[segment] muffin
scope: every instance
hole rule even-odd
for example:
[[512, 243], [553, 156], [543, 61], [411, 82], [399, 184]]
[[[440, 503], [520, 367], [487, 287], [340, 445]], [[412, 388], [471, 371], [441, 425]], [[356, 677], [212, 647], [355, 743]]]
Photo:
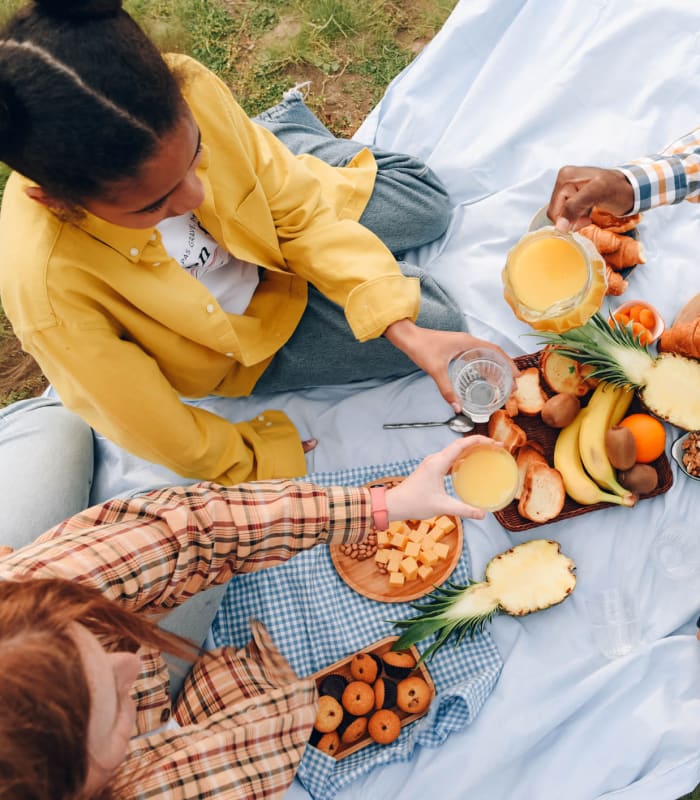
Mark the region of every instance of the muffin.
[[424, 679], [418, 676], [410, 676], [400, 681], [397, 687], [397, 698], [396, 702], [398, 707], [405, 712], [413, 714], [419, 714], [425, 711], [430, 704], [432, 697], [431, 689]]
[[348, 682], [344, 676], [339, 674], [330, 674], [323, 678], [319, 687], [319, 693], [321, 696], [328, 695], [340, 702], [342, 697], [343, 692]]
[[396, 683], [388, 678], [378, 678], [373, 686], [375, 701], [374, 706], [376, 710], [387, 708], [391, 708], [396, 705], [397, 691]]
[[323, 734], [315, 746], [320, 750], [328, 755], [334, 756], [340, 747], [340, 737], [336, 731], [334, 731]]
[[388, 676], [397, 680], [405, 678], [412, 672], [416, 665], [416, 660], [412, 653], [408, 651], [397, 651], [389, 650], [382, 657], [385, 671]]
[[316, 719], [314, 725], [315, 728], [322, 733], [327, 733], [336, 730], [342, 722], [343, 716], [343, 709], [339, 702], [329, 695], [319, 697]]
[[376, 712], [370, 717], [367, 728], [370, 736], [375, 742], [385, 745], [391, 743], [399, 736], [401, 729], [400, 719], [395, 712], [388, 709], [383, 709]]
[[369, 684], [374, 683], [381, 671], [382, 663], [380, 659], [373, 654], [360, 652], [355, 655], [350, 664], [350, 669], [353, 679], [357, 681], [363, 681]]
[[348, 684], [343, 693], [342, 698], [342, 707], [354, 716], [361, 716], [368, 713], [373, 709], [375, 700], [374, 692], [370, 685], [362, 681], [353, 681]]
[[367, 730], [368, 719], [364, 716], [354, 717], [347, 715], [338, 731], [340, 735], [341, 741], [345, 744], [352, 744], [356, 742], [364, 736]]

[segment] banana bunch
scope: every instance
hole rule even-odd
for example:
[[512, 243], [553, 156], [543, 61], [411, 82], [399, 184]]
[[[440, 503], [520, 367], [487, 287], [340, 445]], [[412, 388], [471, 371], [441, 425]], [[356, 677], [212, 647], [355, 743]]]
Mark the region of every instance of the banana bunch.
[[554, 449], [554, 467], [561, 473], [567, 494], [579, 504], [588, 505], [604, 502], [628, 506], [635, 505], [637, 496], [620, 485], [616, 478], [616, 473], [607, 456], [605, 442], [605, 432], [623, 418], [634, 396], [634, 390], [602, 382], [596, 388], [587, 406], [581, 409], [574, 421], [560, 431]]

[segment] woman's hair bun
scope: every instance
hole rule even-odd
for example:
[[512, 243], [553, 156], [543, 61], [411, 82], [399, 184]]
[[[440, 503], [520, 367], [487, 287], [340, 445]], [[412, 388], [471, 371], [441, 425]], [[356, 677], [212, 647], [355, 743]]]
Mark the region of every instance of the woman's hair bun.
[[118, 13], [122, 7], [122, 0], [34, 0], [35, 4], [45, 12], [57, 18], [72, 19], [86, 19], [104, 17]]

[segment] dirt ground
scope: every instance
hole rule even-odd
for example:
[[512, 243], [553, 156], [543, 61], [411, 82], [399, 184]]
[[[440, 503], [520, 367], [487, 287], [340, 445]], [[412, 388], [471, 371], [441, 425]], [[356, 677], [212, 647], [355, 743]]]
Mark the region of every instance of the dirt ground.
[[[336, 135], [351, 136], [356, 130], [375, 104], [371, 89], [359, 75], [346, 73], [330, 76], [310, 67], [304, 70], [301, 80], [311, 80], [316, 102], [312, 104], [319, 117]], [[39, 395], [47, 387], [47, 381], [33, 358], [23, 351], [18, 340], [13, 334], [9, 322], [0, 314], [0, 407], [23, 398]], [[410, 41], [402, 41], [403, 46], [418, 54], [427, 43], [427, 37]], [[406, 0], [420, 7], [426, 0]], [[283, 35], [284, 31], [274, 31], [273, 36]]]

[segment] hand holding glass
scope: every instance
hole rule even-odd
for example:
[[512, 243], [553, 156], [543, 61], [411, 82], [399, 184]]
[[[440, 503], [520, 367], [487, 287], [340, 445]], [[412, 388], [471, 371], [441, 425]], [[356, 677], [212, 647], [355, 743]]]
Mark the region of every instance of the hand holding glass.
[[486, 422], [494, 411], [503, 406], [511, 392], [513, 383], [513, 376], [510, 362], [496, 348], [478, 347], [462, 353], [449, 364], [448, 371], [452, 384], [459, 398], [464, 412], [475, 422]]

